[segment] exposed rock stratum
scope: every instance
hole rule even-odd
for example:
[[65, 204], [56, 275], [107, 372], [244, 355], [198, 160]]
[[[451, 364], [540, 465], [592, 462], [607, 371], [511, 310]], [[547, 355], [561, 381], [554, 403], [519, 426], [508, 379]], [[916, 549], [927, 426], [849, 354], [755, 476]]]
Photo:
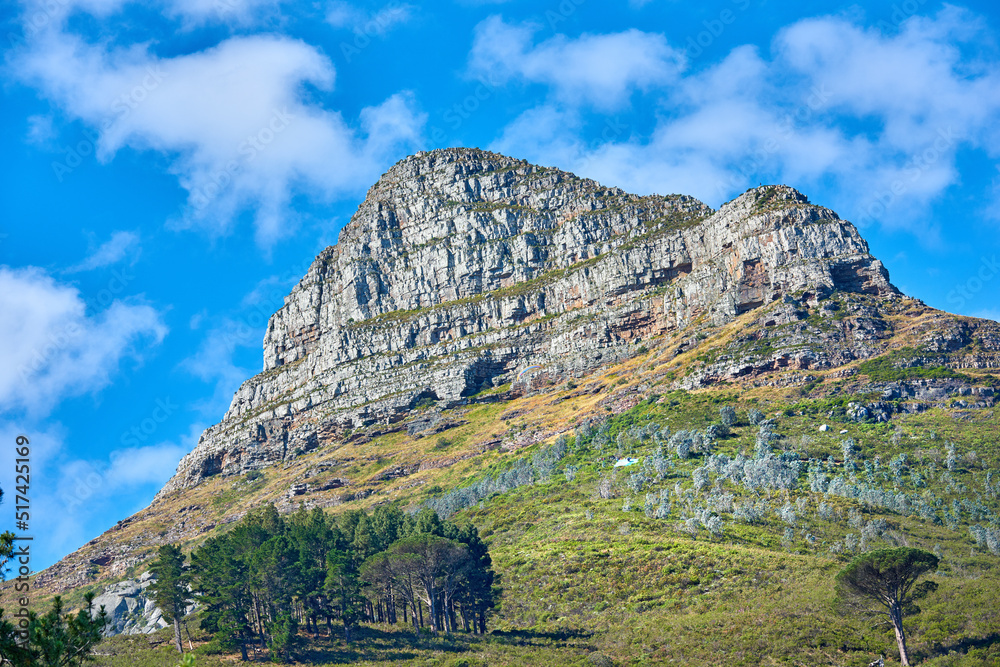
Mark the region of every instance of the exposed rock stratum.
[[[511, 383], [513, 393], [527, 389], [532, 375], [517, 380], [520, 369], [539, 364], [551, 378], [578, 375], [633, 354], [645, 339], [696, 325], [718, 326], [775, 301], [786, 301], [790, 313], [838, 291], [895, 299], [901, 296], [855, 227], [788, 186], [754, 188], [715, 211], [688, 195], [637, 196], [561, 171], [474, 149], [449, 149], [416, 154], [395, 164], [371, 189], [336, 244], [323, 251], [269, 322], [264, 342], [264, 371], [242, 384], [222, 421], [204, 432], [196, 448], [183, 461], [160, 495], [195, 485], [208, 476], [246, 473], [316, 448], [324, 438], [354, 428], [401, 420], [419, 401], [429, 399], [446, 408], [473, 399], [482, 392]], [[804, 353], [791, 361], [805, 368], [824, 361]], [[741, 374], [740, 365], [716, 373]]]

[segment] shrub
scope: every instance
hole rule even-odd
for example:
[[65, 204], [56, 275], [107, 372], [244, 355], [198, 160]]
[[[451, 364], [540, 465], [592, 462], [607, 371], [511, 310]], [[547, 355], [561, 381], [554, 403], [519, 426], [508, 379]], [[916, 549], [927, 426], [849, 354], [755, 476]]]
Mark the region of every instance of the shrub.
[[733, 514], [734, 520], [749, 524], [758, 524], [763, 523], [767, 510], [767, 505], [766, 501], [760, 501], [756, 503], [749, 501], [736, 504]]
[[737, 421], [737, 414], [735, 409], [731, 406], [722, 406], [719, 411], [721, 423], [728, 427], [734, 426]]
[[855, 460], [856, 456], [859, 452], [854, 440], [851, 438], [847, 438], [841, 442], [841, 446], [843, 459], [846, 462]]

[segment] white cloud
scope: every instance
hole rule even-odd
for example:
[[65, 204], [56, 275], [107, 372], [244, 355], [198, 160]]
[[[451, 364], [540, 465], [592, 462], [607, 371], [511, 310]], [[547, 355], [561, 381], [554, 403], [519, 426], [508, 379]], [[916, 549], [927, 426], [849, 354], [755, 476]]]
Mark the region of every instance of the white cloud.
[[670, 47], [663, 35], [643, 32], [635, 29], [604, 35], [585, 34], [573, 40], [560, 34], [538, 44], [532, 43], [539, 26], [528, 24], [514, 25], [506, 23], [500, 16], [492, 16], [477, 25], [469, 62], [469, 73], [473, 76], [487, 79], [494, 85], [501, 85], [511, 80], [548, 85], [560, 101], [591, 105], [602, 110], [613, 110], [627, 105], [633, 92], [670, 84], [676, 79], [683, 62], [682, 53]]
[[[109, 455], [110, 463], [103, 475], [110, 490], [146, 485], [162, 486], [172, 475], [181, 458], [193, 449], [193, 444], [176, 444], [168, 442], [150, 446], [115, 450]], [[199, 434], [205, 429], [199, 424], [196, 428]], [[196, 444], [198, 435], [194, 435], [194, 441]]]
[[165, 13], [170, 16], [181, 18], [193, 27], [205, 23], [234, 23], [240, 25], [250, 25], [260, 22], [265, 18], [276, 14], [281, 4], [281, 0], [169, 0], [165, 5]]
[[53, 118], [49, 115], [33, 115], [28, 117], [28, 126], [27, 139], [30, 143], [37, 144], [46, 144], [50, 141], [55, 138], [57, 134], [53, 126]]
[[130, 260], [130, 264], [134, 264], [140, 251], [140, 239], [136, 233], [127, 231], [115, 231], [110, 239], [100, 246], [80, 263], [66, 269], [67, 272], [76, 272], [87, 271], [112, 265], [122, 261], [128, 257]]
[[63, 398], [99, 390], [108, 384], [123, 358], [141, 360], [141, 350], [151, 344], [158, 344], [168, 332], [158, 312], [147, 304], [115, 300], [104, 312], [86, 315], [86, 305], [77, 289], [57, 282], [39, 268], [14, 269], [0, 265], [0, 311], [5, 315], [0, 321], [0, 347], [4, 352], [4, 362], [0, 367], [0, 412], [25, 411], [31, 414], [44, 415]]
[[[146, 7], [183, 22], [187, 29], [209, 23], [233, 24], [243, 26], [257, 23], [275, 14], [280, 7], [282, 0], [161, 0], [157, 2], [142, 3]], [[105, 21], [123, 11], [129, 5], [141, 4], [133, 0], [26, 0], [24, 17], [37, 28], [63, 24], [73, 15], [86, 14]]]
[[[782, 165], [811, 178], [846, 158], [848, 147], [838, 133], [787, 121], [786, 116], [797, 111], [794, 103], [778, 104], [782, 92], [769, 81], [767, 64], [752, 47], [740, 47], [708, 70], [687, 76], [660, 94], [660, 105], [671, 112], [664, 114], [652, 133], [646, 136], [617, 116], [606, 118], [597, 131], [601, 138], [589, 143], [579, 139], [586, 131], [584, 116], [568, 105], [542, 105], [531, 110], [509, 125], [491, 148], [567, 168], [605, 183], [639, 192], [684, 193], [717, 204], [752, 185], [748, 179]], [[812, 115], [807, 99], [798, 104]]]
[[1000, 105], [1000, 74], [995, 60], [964, 57], [962, 46], [988, 36], [976, 18], [964, 10], [947, 7], [934, 18], [916, 16], [904, 22], [897, 35], [887, 36], [876, 30], [862, 28], [843, 19], [827, 17], [800, 21], [782, 32], [776, 40], [776, 51], [783, 63], [830, 90], [830, 107], [857, 117], [873, 116], [881, 120], [883, 145], [909, 151], [923, 150], [939, 131], [953, 128], [965, 142], [978, 144]]
[[199, 227], [216, 234], [226, 232], [239, 212], [254, 210], [258, 243], [266, 247], [293, 230], [285, 208], [293, 195], [304, 190], [320, 200], [363, 192], [385, 167], [419, 142], [424, 120], [408, 93], [395, 94], [380, 104], [364, 108], [354, 126], [336, 112], [302, 101], [302, 89], [308, 85], [327, 92], [333, 89], [335, 74], [332, 64], [317, 49], [298, 40], [274, 36], [233, 37], [208, 50], [162, 59], [142, 47], [108, 50], [56, 29], [40, 35], [16, 65], [19, 72], [71, 115], [99, 130], [98, 159], [109, 160], [123, 148], [158, 151], [169, 157], [170, 168], [188, 194], [188, 207], [174, 224], [179, 227]]
[[[548, 164], [555, 164], [636, 192], [687, 192], [715, 205], [760, 182], [787, 182], [806, 191], [817, 185], [834, 194], [832, 204], [857, 222], [905, 226], [933, 239], [934, 230], [927, 227], [931, 203], [959, 180], [956, 154], [963, 149], [980, 149], [992, 158], [1000, 154], [1000, 63], [987, 47], [990, 41], [978, 19], [964, 11], [949, 7], [933, 17], [912, 17], [896, 33], [884, 34], [837, 17], [811, 18], [791, 25], [776, 36], [772, 53], [766, 58], [750, 45], [735, 48], [719, 62], [676, 76], [634, 76], [634, 88], [659, 110], [652, 128], [629, 127], [616, 116], [602, 118], [588, 112], [593, 99], [603, 96], [621, 103], [630, 87], [616, 93], [600, 79], [558, 74], [555, 64], [606, 36], [557, 37], [531, 47], [531, 28], [507, 25], [495, 17], [483, 23], [470, 56], [471, 71], [493, 74], [497, 83], [522, 79], [547, 84], [552, 96], [508, 124], [490, 148]], [[545, 63], [535, 64], [534, 57], [545, 52]], [[665, 56], [648, 62], [670, 62]], [[637, 72], [656, 71], [638, 66]]]
[[326, 16], [327, 22], [336, 28], [341, 28], [368, 35], [384, 35], [395, 26], [408, 22], [412, 17], [415, 9], [413, 5], [391, 2], [377, 11], [366, 11], [349, 2], [337, 1], [329, 5]]

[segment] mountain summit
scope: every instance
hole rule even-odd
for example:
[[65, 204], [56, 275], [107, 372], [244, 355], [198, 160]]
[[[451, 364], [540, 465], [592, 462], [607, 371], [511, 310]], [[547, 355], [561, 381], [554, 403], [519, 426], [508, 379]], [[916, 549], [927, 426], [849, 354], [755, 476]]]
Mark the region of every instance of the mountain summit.
[[336, 244], [321, 253], [269, 323], [264, 342], [264, 371], [242, 384], [222, 422], [208, 429], [160, 494], [195, 485], [209, 475], [243, 473], [316, 448], [324, 438], [349, 429], [400, 420], [422, 399], [448, 406], [515, 380], [522, 368], [539, 365], [549, 378], [578, 375], [633, 354], [643, 340], [699, 324], [718, 326], [782, 298], [813, 305], [836, 290], [894, 299], [900, 295], [855, 227], [788, 186], [755, 187], [716, 211], [687, 195], [638, 196], [560, 171], [485, 151], [459, 148], [420, 153], [396, 163], [371, 189]]

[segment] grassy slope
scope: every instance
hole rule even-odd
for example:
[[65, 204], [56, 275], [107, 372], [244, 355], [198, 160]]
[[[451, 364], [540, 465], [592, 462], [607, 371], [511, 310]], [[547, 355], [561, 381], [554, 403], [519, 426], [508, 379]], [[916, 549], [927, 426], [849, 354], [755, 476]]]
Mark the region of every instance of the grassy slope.
[[[1000, 659], [1000, 645], [979, 647], [1000, 625], [994, 593], [1000, 581], [997, 557], [976, 553], [964, 524], [953, 530], [910, 516], [863, 508], [858, 502], [797, 490], [788, 499], [809, 498], [809, 510], [803, 513], [794, 543], [782, 544], [783, 522], [771, 515], [761, 527], [728, 521], [722, 537], [712, 537], [705, 531], [693, 539], [677, 529], [679, 510], [666, 519], [648, 519], [640, 507], [623, 512], [623, 497], [599, 500], [594, 493], [597, 479], [617, 453], [586, 451], [571, 454], [563, 463], [581, 467], [573, 483], [560, 476], [495, 497], [458, 515], [474, 522], [489, 539], [506, 594], [494, 626], [500, 631], [496, 637], [429, 640], [415, 648], [408, 632], [372, 628], [369, 637], [350, 650], [321, 642], [316, 658], [333, 664], [349, 657], [362, 663], [439, 660], [444, 664], [524, 664], [527, 660], [550, 664], [593, 664], [593, 655], [612, 656], [621, 664], [655, 664], [668, 661], [740, 665], [775, 664], [862, 664], [893, 644], [890, 634], [838, 613], [832, 605], [832, 578], [847, 556], [829, 552], [829, 546], [854, 529], [846, 523], [851, 509], [861, 508], [866, 520], [883, 516], [896, 527], [890, 540], [940, 550], [944, 557], [939, 590], [923, 604], [925, 612], [909, 621], [912, 651], [934, 664], [993, 664]], [[989, 445], [1000, 432], [1000, 418], [980, 413], [973, 429], [944, 409], [900, 418], [901, 434], [893, 444], [892, 430], [884, 425], [835, 424], [850, 432], [844, 436], [816, 432], [812, 415], [782, 416], [779, 424], [788, 444], [804, 444], [799, 436], [808, 432], [810, 455], [839, 454], [839, 440], [850, 435], [860, 443], [864, 460], [908, 452], [915, 470], [945, 472], [935, 460], [942, 457], [944, 438], [952, 439], [963, 458], [951, 476], [953, 483], [975, 490], [985, 470], [997, 467], [997, 450]], [[703, 426], [713, 420], [722, 402], [743, 409], [756, 405], [773, 414], [787, 404], [740, 403], [730, 394], [677, 392], [654, 404], [643, 403], [613, 420], [616, 426], [650, 421], [674, 423], [675, 428]], [[730, 454], [752, 449], [753, 427], [742, 425], [716, 449]], [[681, 460], [661, 486], [690, 485], [688, 475], [699, 459]], [[813, 511], [821, 500], [829, 500], [839, 511], [839, 520], [825, 521]], [[786, 499], [784, 490], [762, 493], [775, 507]], [[812, 547], [799, 538], [805, 530], [821, 539]], [[928, 488], [954, 496], [969, 495], [946, 491], [933, 479]], [[652, 452], [641, 444], [628, 453], [642, 456]], [[450, 468], [455, 483], [469, 471]], [[969, 655], [947, 657], [949, 651], [970, 651]], [[452, 480], [439, 475], [437, 485], [448, 486]], [[448, 432], [438, 437], [458, 440], [459, 435]]]
[[[703, 504], [709, 491], [685, 491], [666, 519], [648, 518], [642, 508], [648, 490], [691, 488], [691, 473], [701, 459], [676, 460], [669, 475], [636, 495], [623, 484], [629, 471], [618, 472], [615, 498], [599, 499], [596, 484], [618, 454], [649, 456], [653, 444], [629, 441], [623, 449], [574, 449], [558, 466], [575, 465], [580, 471], [571, 483], [562, 475], [495, 497], [457, 514], [457, 520], [472, 520], [488, 540], [506, 593], [489, 637], [424, 638], [417, 644], [406, 629], [367, 628], [364, 639], [350, 648], [322, 638], [311, 657], [320, 663], [393, 664], [602, 664], [606, 656], [619, 664], [699, 663], [737, 665], [778, 664], [862, 665], [882, 650], [892, 654], [892, 634], [843, 615], [833, 607], [832, 578], [850, 555], [843, 547], [846, 535], [859, 533], [859, 522], [885, 518], [891, 529], [877, 544], [897, 543], [937, 550], [943, 557], [938, 591], [921, 604], [925, 612], [909, 621], [912, 653], [934, 665], [1000, 664], [998, 590], [1000, 559], [973, 545], [965, 516], [953, 527], [804, 490], [751, 492], [723, 483], [737, 501], [751, 499], [770, 503], [762, 525], [745, 525], [723, 511], [724, 532], [716, 537], [703, 530], [692, 536], [678, 528], [688, 506]], [[414, 505], [533, 453], [539, 444], [512, 452], [494, 448], [498, 440], [516, 449], [528, 434], [542, 434], [549, 443], [586, 417], [612, 419], [612, 436], [632, 425], [653, 422], [676, 429], [701, 429], [718, 420], [718, 407], [733, 404], [742, 415], [753, 406], [778, 419], [779, 448], [791, 448], [808, 457], [840, 459], [840, 440], [852, 436], [860, 447], [862, 464], [905, 454], [927, 484], [917, 489], [909, 472], [899, 490], [912, 494], [932, 492], [948, 507], [952, 500], [978, 497], [996, 515], [999, 503], [982, 487], [986, 470], [1000, 470], [1000, 417], [992, 410], [933, 409], [919, 414], [896, 416], [891, 424], [852, 424], [836, 417], [858, 383], [820, 373], [811, 398], [796, 389], [722, 387], [694, 392], [668, 392], [669, 383], [712, 344], [729, 341], [742, 322], [718, 331], [692, 352], [673, 356], [674, 339], [650, 342], [651, 351], [581, 381], [551, 386], [515, 400], [460, 408], [447, 416], [466, 423], [419, 440], [401, 431], [330, 444], [254, 481], [214, 479], [154, 506], [119, 532], [123, 541], [150, 529], [169, 539], [180, 506], [201, 505], [199, 524], [220, 523], [204, 536], [222, 529], [221, 520], [267, 500], [280, 500], [285, 489], [319, 462], [336, 462], [325, 475], [350, 478], [349, 493], [367, 498], [348, 501], [344, 489], [305, 496], [305, 500], [359, 508], [390, 500]], [[105, 644], [99, 665], [173, 665], [169, 645], [150, 649], [145, 638], [114, 638]], [[716, 445], [716, 453], [753, 455], [756, 428], [743, 423]], [[782, 504], [802, 499], [792, 540], [785, 540], [786, 524], [774, 514]], [[422, 463], [423, 470], [389, 481], [379, 479], [387, 469]], [[959, 458], [954, 472], [944, 469], [945, 442], [954, 443]], [[833, 519], [818, 516], [821, 501], [834, 506]], [[201, 665], [228, 664], [216, 657], [203, 655]], [[893, 480], [875, 475], [879, 486], [892, 490]], [[822, 422], [835, 427], [826, 433], [816, 430]], [[664, 391], [656, 402], [641, 400]]]

